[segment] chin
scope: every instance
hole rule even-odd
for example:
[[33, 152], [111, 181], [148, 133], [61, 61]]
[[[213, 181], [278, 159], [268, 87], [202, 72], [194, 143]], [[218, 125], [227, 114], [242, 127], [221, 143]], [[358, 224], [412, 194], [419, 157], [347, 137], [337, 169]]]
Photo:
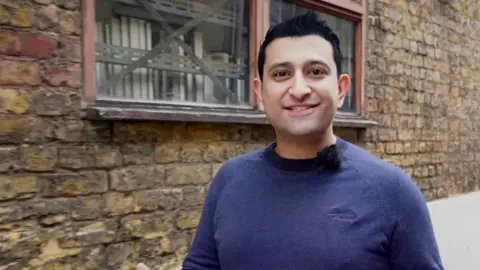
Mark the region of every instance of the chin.
[[324, 133], [326, 129], [322, 126], [321, 126], [317, 125], [311, 125], [307, 126], [303, 125], [287, 127], [285, 130], [290, 136], [299, 137], [308, 137], [317, 136]]
[[316, 129], [312, 129], [310, 130], [293, 130], [289, 132], [292, 135], [296, 137], [313, 137], [318, 136], [318, 135], [323, 133], [323, 130]]
[[273, 118], [269, 117], [270, 122], [278, 134], [286, 137], [297, 138], [305, 138], [316, 137], [320, 135], [325, 133], [328, 129], [330, 125], [330, 121], [324, 119], [325, 115], [312, 115], [311, 117], [307, 117], [302, 119], [292, 119], [280, 117], [281, 118]]

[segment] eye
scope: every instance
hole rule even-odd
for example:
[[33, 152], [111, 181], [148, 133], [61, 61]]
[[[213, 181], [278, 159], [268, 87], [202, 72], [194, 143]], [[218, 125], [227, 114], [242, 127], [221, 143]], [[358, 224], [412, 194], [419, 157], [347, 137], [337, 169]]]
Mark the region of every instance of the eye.
[[273, 77], [276, 78], [281, 78], [289, 75], [289, 72], [286, 70], [278, 70], [280, 71], [276, 71], [273, 73]]
[[313, 68], [308, 71], [309, 76], [310, 75], [317, 76], [322, 76], [327, 74], [327, 73], [324, 69], [318, 68]]

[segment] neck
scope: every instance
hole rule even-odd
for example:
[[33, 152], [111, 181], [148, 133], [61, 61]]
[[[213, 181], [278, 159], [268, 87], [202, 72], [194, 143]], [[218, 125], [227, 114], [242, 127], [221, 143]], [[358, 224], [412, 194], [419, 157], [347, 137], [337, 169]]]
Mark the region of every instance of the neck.
[[282, 157], [292, 159], [306, 159], [315, 158], [320, 151], [327, 147], [336, 143], [336, 137], [331, 129], [327, 129], [321, 136], [317, 136], [313, 138], [285, 138], [287, 137], [277, 135], [276, 148], [276, 152]]

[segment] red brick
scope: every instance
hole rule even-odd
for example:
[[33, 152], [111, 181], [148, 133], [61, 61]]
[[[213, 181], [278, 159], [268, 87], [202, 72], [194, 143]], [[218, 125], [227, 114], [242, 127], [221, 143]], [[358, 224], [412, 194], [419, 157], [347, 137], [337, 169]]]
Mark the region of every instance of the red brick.
[[30, 57], [44, 59], [52, 57], [54, 52], [56, 48], [56, 43], [50, 38], [43, 36], [29, 36], [25, 35], [20, 38], [21, 46], [20, 55]]
[[23, 56], [42, 59], [51, 58], [56, 48], [56, 42], [49, 37], [41, 35], [34, 35], [23, 33], [16, 33], [4, 31], [5, 32], [0, 32], [0, 54], [15, 56]]
[[54, 86], [67, 86], [77, 88], [81, 87], [81, 82], [82, 76], [81, 78], [82, 73], [80, 67], [77, 65], [71, 65], [63, 63], [58, 63], [60, 64], [54, 63], [56, 64], [48, 64], [44, 66], [42, 73], [42, 77], [49, 85]]

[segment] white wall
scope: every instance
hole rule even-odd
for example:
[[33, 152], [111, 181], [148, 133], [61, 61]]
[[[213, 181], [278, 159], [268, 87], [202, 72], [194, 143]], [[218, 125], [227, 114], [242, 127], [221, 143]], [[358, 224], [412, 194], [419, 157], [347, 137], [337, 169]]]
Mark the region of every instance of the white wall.
[[480, 270], [480, 191], [434, 201], [428, 203], [433, 224], [440, 250], [440, 253], [446, 270]]

